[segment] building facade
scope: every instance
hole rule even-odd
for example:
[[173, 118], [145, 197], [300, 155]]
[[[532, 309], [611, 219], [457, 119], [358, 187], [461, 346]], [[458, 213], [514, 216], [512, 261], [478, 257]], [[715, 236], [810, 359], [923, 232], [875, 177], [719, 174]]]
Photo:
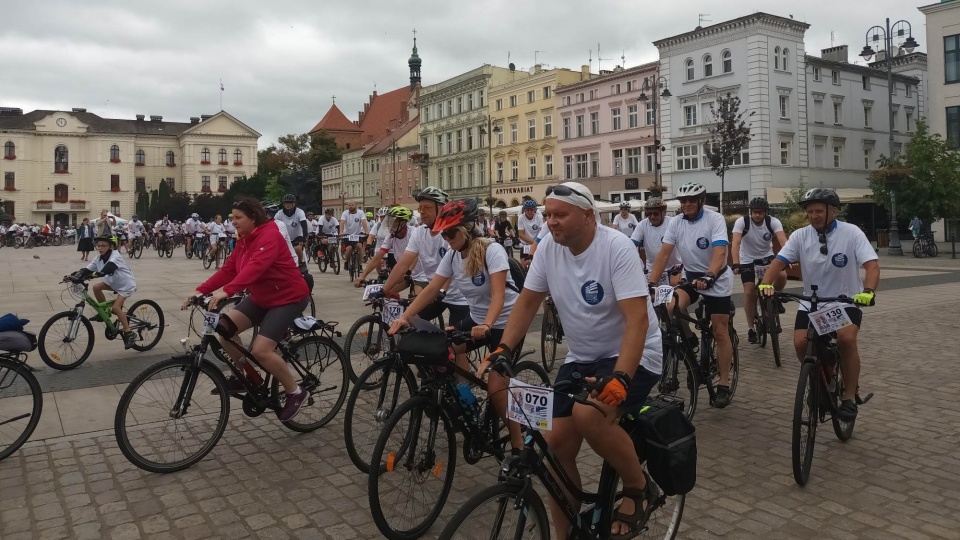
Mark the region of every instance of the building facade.
[[488, 65], [484, 65], [442, 82], [424, 88], [418, 101], [420, 118], [419, 131], [420, 144], [421, 184], [440, 187], [449, 193], [452, 198], [480, 197], [484, 199], [489, 196], [489, 133], [491, 121], [488, 96], [491, 88], [529, 77], [529, 73]]
[[365, 180], [374, 176], [367, 173], [364, 167], [364, 153], [372, 144], [346, 151], [342, 155], [342, 191], [346, 192], [346, 198], [358, 201], [360, 207], [366, 211], [370, 209], [379, 199], [373, 200], [373, 195], [377, 195], [375, 191], [371, 193], [365, 187]]
[[493, 138], [489, 148], [490, 160], [486, 168], [492, 175], [491, 194], [494, 206], [506, 207], [519, 205], [524, 195], [530, 196], [539, 202], [543, 199], [546, 186], [557, 183], [560, 159], [556, 128], [558, 121], [555, 94], [558, 88], [577, 83], [590, 76], [588, 72], [577, 72], [560, 68], [545, 70], [538, 64], [530, 70], [530, 76], [493, 87], [489, 90], [490, 130]]
[[344, 208], [347, 198], [347, 194], [343, 189], [343, 160], [337, 160], [321, 166], [321, 203], [325, 211], [328, 208], [333, 208], [338, 219]]
[[[599, 75], [574, 84], [562, 86], [556, 91], [557, 109], [556, 133], [559, 138], [558, 174], [565, 180], [578, 181], [590, 188], [595, 197], [616, 202], [635, 199], [646, 199], [654, 183], [657, 160], [654, 129], [656, 118], [652, 95], [655, 91], [658, 63], [651, 63], [625, 69], [621, 67], [604, 71]], [[649, 99], [640, 102], [645, 80], [650, 87], [643, 93]]]
[[379, 171], [376, 189], [380, 197], [380, 203], [384, 206], [402, 205], [412, 209], [416, 208], [415, 194], [422, 189], [419, 166], [415, 161], [415, 157], [419, 153], [418, 118], [414, 118], [385, 137], [367, 152], [366, 158], [376, 161]]
[[257, 169], [257, 142], [260, 134], [226, 112], [191, 118], [190, 122], [164, 122], [161, 116], [137, 115], [135, 120], [103, 118], [80, 107], [69, 111], [36, 110], [25, 114], [19, 109], [3, 107], [0, 111], [0, 143], [4, 148], [4, 158], [0, 163], [4, 179], [2, 198], [5, 211], [19, 221], [77, 223], [85, 217], [96, 218], [104, 208], [123, 218], [133, 214], [137, 195], [155, 189], [164, 181], [174, 190], [192, 193], [225, 191], [231, 181], [254, 174]]

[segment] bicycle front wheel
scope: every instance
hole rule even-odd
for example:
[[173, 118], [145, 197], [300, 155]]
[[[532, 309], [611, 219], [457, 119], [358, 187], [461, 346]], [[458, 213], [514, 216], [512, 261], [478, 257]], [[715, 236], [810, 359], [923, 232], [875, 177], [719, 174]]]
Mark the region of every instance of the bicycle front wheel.
[[673, 343], [668, 343], [665, 349], [661, 380], [658, 384], [658, 390], [660, 394], [674, 396], [684, 400], [684, 413], [688, 419], [693, 419], [697, 406], [699, 385], [696, 368], [691, 358], [684, 350]]
[[390, 540], [410, 540], [422, 536], [437, 519], [449, 494], [455, 472], [457, 448], [455, 434], [446, 415], [439, 406], [426, 397], [417, 396], [400, 405], [387, 422], [375, 445], [369, 472], [368, 491], [371, 514], [380, 532]]
[[224, 375], [209, 362], [201, 362], [199, 368], [193, 367], [193, 359], [187, 355], [166, 360], [148, 368], [134, 379], [121, 396], [115, 419], [115, 434], [119, 448], [131, 463], [144, 470], [156, 473], [168, 473], [183, 470], [200, 461], [215, 447], [227, 426], [229, 415], [229, 396]]
[[141, 352], [151, 349], [159, 342], [163, 334], [164, 326], [164, 315], [158, 304], [151, 300], [140, 300], [132, 305], [127, 312], [128, 321], [131, 329], [136, 335], [136, 339], [133, 345], [134, 349]]
[[360, 375], [350, 392], [346, 405], [344, 417], [344, 440], [347, 452], [352, 462], [363, 474], [368, 474], [374, 446], [384, 424], [400, 404], [411, 398], [418, 387], [414, 373], [404, 365], [401, 372], [393, 362], [385, 362], [372, 365]]
[[551, 537], [547, 514], [543, 502], [535, 490], [525, 489], [523, 485], [499, 484], [484, 489], [469, 499], [450, 520], [438, 538], [443, 540], [547, 540]]
[[544, 370], [552, 371], [557, 357], [557, 337], [558, 323], [554, 309], [550, 306], [545, 306], [542, 320], [541, 333], [541, 353]]
[[[319, 336], [308, 336], [294, 343], [290, 351], [305, 372], [301, 377], [300, 371], [295, 371], [299, 384], [304, 391], [310, 392], [310, 396], [295, 418], [283, 423], [286, 427], [299, 432], [311, 432], [327, 424], [336, 416], [346, 399], [348, 390], [348, 376], [346, 371], [344, 354], [338, 345], [328, 338]], [[278, 381], [273, 377], [273, 385], [278, 393]]]
[[771, 348], [776, 366], [781, 368], [781, 359], [780, 340], [781, 326], [779, 310], [779, 301], [775, 300], [771, 300], [767, 312], [767, 326], [770, 338]]
[[92, 325], [87, 318], [72, 311], [64, 311], [53, 316], [42, 327], [38, 337], [38, 351], [41, 358], [51, 368], [59, 370], [69, 370], [77, 367], [87, 359], [92, 351], [94, 343], [94, 334]]
[[795, 399], [793, 419], [792, 446], [792, 462], [795, 481], [798, 485], [803, 486], [807, 483], [812, 465], [818, 416], [819, 398], [819, 385], [817, 380], [816, 365], [812, 362], [804, 362], [801, 368]]
[[338, 247], [333, 247], [329, 253], [329, 263], [333, 270], [335, 275], [339, 275], [340, 271], [341, 261]]
[[[856, 419], [848, 421], [842, 421], [834, 412], [831, 415], [834, 431], [838, 439], [842, 442], [846, 442], [852, 437], [855, 425]], [[838, 409], [841, 402], [845, 387], [841, 371], [837, 365], [834, 370], [836, 379], [836, 390], [830, 398]]]
[[349, 374], [352, 383], [357, 383], [358, 375], [370, 367], [375, 359], [379, 358], [391, 349], [391, 339], [387, 332], [389, 328], [375, 313], [360, 318], [349, 328], [344, 341], [344, 347], [347, 354]]
[[24, 364], [7, 359], [0, 359], [0, 462], [18, 450], [31, 436], [39, 422], [42, 411], [42, 391], [36, 378]]

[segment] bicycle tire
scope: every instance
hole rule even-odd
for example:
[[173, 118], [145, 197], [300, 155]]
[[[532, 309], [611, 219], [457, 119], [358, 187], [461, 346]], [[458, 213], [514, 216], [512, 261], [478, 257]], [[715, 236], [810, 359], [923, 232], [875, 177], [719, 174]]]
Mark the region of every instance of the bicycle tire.
[[931, 257], [937, 257], [939, 254], [939, 250], [937, 245], [935, 241], [931, 240], [928, 244], [927, 249], [927, 255]]
[[328, 265], [328, 258], [329, 254], [325, 252], [324, 256], [322, 257], [317, 256], [316, 259], [319, 269], [321, 273], [325, 273], [327, 269]]
[[[0, 462], [14, 453], [30, 438], [38, 424], [42, 413], [43, 397], [41, 388], [38, 381], [29, 368], [20, 362], [0, 357], [0, 402], [6, 403], [0, 411]], [[18, 388], [15, 384], [18, 377], [23, 379], [32, 398], [30, 412], [25, 414], [26, 407], [21, 408], [11, 400], [23, 395], [26, 389]], [[10, 443], [5, 442], [8, 434], [15, 436]]]
[[[131, 330], [137, 333], [138, 341], [133, 344], [132, 348], [137, 351], [142, 352], [152, 349], [160, 340], [163, 334], [165, 323], [163, 311], [157, 303], [151, 300], [140, 300], [131, 305], [127, 311], [128, 323], [130, 324]], [[145, 341], [143, 329], [148, 332], [156, 332], [151, 339]], [[134, 322], [138, 323], [134, 329]], [[144, 324], [147, 328], [141, 328]], [[151, 308], [153, 311], [152, 315], [150, 312]]]
[[[65, 311], [56, 314], [46, 321], [38, 336], [38, 353], [45, 364], [54, 369], [64, 371], [76, 368], [86, 360], [92, 352], [95, 340], [93, 327], [89, 320], [84, 315], [77, 315], [75, 311]], [[83, 340], [81, 331], [86, 331], [86, 342], [82, 354], [73, 357], [65, 362], [61, 361], [66, 348], [54, 346], [57, 342], [68, 346], [74, 343], [82, 344]], [[66, 319], [65, 324], [69, 327], [70, 322], [76, 319], [78, 316], [80, 327], [74, 341], [68, 343], [64, 341], [68, 328], [65, 329], [60, 326], [54, 327], [62, 319]], [[56, 340], [48, 345], [47, 340], [48, 334], [53, 331], [59, 334]]]
[[[310, 397], [293, 419], [281, 423], [291, 430], [305, 433], [314, 431], [328, 424], [341, 409], [347, 397], [348, 387], [348, 377], [345, 365], [345, 355], [338, 345], [328, 337], [316, 335], [309, 335], [293, 343], [289, 352], [296, 354], [298, 350], [304, 349], [299, 354], [299, 362], [312, 378], [297, 380], [302, 389], [310, 392]], [[275, 395], [279, 395], [279, 383], [274, 376], [272, 384]], [[314, 353], [306, 349], [312, 345], [317, 345]]]
[[731, 344], [732, 353], [731, 360], [731, 368], [729, 376], [729, 384], [731, 399], [735, 395], [739, 380], [739, 338], [738, 334], [733, 326], [733, 319], [731, 316], [728, 326], [729, 337]]
[[553, 370], [556, 361], [557, 351], [557, 329], [558, 329], [556, 312], [552, 306], [545, 306], [541, 327], [541, 356], [544, 369], [549, 372]]
[[393, 348], [393, 340], [388, 334], [389, 328], [377, 314], [368, 314], [358, 319], [350, 328], [344, 337], [344, 350], [347, 356], [350, 381], [356, 385], [359, 374], [364, 372], [377, 359]]
[[660, 394], [678, 397], [684, 400], [684, 413], [687, 418], [692, 420], [695, 414], [698, 402], [699, 386], [698, 370], [684, 348], [680, 348], [674, 343], [666, 343], [663, 358], [662, 376], [658, 384], [658, 390]]
[[212, 258], [206, 254], [205, 253], [202, 257], [202, 264], [204, 268], [204, 269], [208, 269], [212, 266], [213, 262], [214, 262]]
[[816, 365], [812, 362], [804, 362], [801, 368], [796, 392], [793, 417], [792, 436], [792, 462], [794, 478], [798, 486], [803, 486], [807, 483], [812, 465], [818, 416], [819, 396], [819, 385], [815, 371]]
[[766, 323], [767, 303], [765, 299], [761, 299], [755, 309], [757, 310], [753, 320], [753, 326], [754, 330], [757, 335], [758, 343], [761, 347], [766, 347], [768, 339], [768, 332], [769, 330]]
[[[835, 434], [841, 442], [846, 442], [852, 437], [855, 425], [856, 419], [848, 421], [840, 420], [836, 414], [831, 412], [831, 419]], [[835, 407], [839, 408], [845, 388], [842, 376], [842, 372], [839, 367], [835, 367], [836, 387], [836, 391], [829, 397], [834, 403]]]
[[[486, 488], [475, 494], [455, 513], [439, 536], [439, 540], [494, 539], [550, 540], [551, 534], [547, 513], [539, 494], [533, 489], [527, 489], [521, 484], [500, 483]], [[483, 509], [493, 503], [492, 513]], [[489, 526], [482, 526], [489, 519], [494, 522]], [[510, 522], [506, 529], [503, 528], [504, 522]]]
[[140, 259], [140, 258], [142, 254], [143, 248], [141, 241], [137, 240], [135, 240], [134, 245], [134, 250], [133, 257], [136, 259]]
[[[661, 496], [658, 500], [658, 508], [652, 512], [643, 530], [634, 537], [638, 539], [652, 539], [672, 540], [676, 537], [679, 531], [685, 505], [686, 494], [670, 496], [663, 494], [661, 489]], [[622, 500], [622, 489], [619, 489], [620, 477], [609, 463], [604, 462], [601, 472], [600, 486], [612, 485], [612, 489], [608, 489], [608, 495], [603, 503], [603, 508], [607, 510], [611, 518], [610, 524], [612, 524], [613, 509], [618, 508], [618, 502]], [[651, 477], [647, 475], [647, 482], [652, 481]]]
[[[193, 359], [188, 355], [168, 359], [149, 367], [134, 378], [121, 396], [114, 422], [114, 430], [118, 446], [125, 457], [138, 468], [155, 473], [170, 473], [186, 469], [203, 459], [218, 443], [228, 424], [230, 408], [229, 397], [224, 376], [218, 368], [206, 361], [201, 362], [194, 381], [190, 381]], [[193, 388], [188, 397], [193, 407], [186, 412], [213, 410], [219, 400], [220, 412], [216, 414], [216, 421], [212, 423], [202, 418], [211, 414], [200, 414], [197, 418], [197, 432], [209, 435], [209, 439], [198, 445], [198, 449], [181, 459], [170, 462], [161, 462], [156, 458], [147, 456], [134, 445], [139, 442], [151, 443], [164, 440], [171, 440], [177, 445], [182, 445], [188, 433], [192, 432], [185, 418], [192, 420], [194, 416], [172, 418], [170, 412], [176, 405], [184, 383]], [[170, 376], [150, 386], [149, 398], [138, 399], [137, 391], [155, 375], [161, 374], [170, 369]], [[148, 401], [156, 401], [162, 398], [161, 392], [171, 398], [171, 402], [157, 407], [152, 416], [147, 410]], [[209, 379], [209, 384], [199, 384], [201, 373]], [[174, 424], [171, 430], [164, 432], [163, 423]]]
[[770, 337], [771, 348], [773, 355], [776, 367], [781, 367], [780, 335], [782, 331], [778, 304], [780, 303], [775, 299], [770, 301], [771, 304], [768, 310], [768, 320], [767, 325]]
[[549, 386], [551, 381], [547, 372], [538, 362], [528, 360], [524, 360], [516, 363], [513, 367], [514, 377], [512, 377], [528, 384], [543, 386]]
[[172, 258], [172, 255], [175, 248], [173, 244], [173, 242], [168, 239], [166, 243], [165, 244], [165, 254], [167, 258]]
[[185, 240], [183, 245], [184, 247], [185, 254], [188, 260], [191, 260], [193, 257], [193, 249], [191, 244], [188, 248], [188, 244]]
[[[380, 532], [390, 540], [410, 540], [422, 536], [435, 522], [443, 508], [453, 482], [457, 459], [457, 448], [455, 432], [445, 412], [429, 398], [422, 396], [415, 396], [398, 407], [388, 420], [379, 436], [373, 452], [368, 479], [368, 495], [371, 514]], [[381, 482], [401, 482], [409, 476], [410, 490], [402, 494], [392, 493], [385, 497], [385, 505], [380, 502]], [[394, 515], [397, 510], [410, 510], [418, 513], [410, 518], [415, 523], [400, 525]], [[417, 500], [416, 494], [426, 494], [430, 488], [440, 488], [434, 503]], [[422, 435], [429, 437], [431, 433], [435, 433], [434, 447], [427, 449], [425, 456], [418, 447], [429, 445], [430, 440], [419, 440]], [[410, 424], [400, 428], [399, 438], [392, 438], [395, 429], [410, 414]], [[440, 444], [445, 444], [447, 448], [436, 449]], [[390, 511], [390, 515], [385, 514], [385, 509]]]
[[54, 236], [51, 240], [51, 245], [55, 247], [58, 247], [62, 245], [62, 238], [58, 236]]
[[913, 254], [915, 258], [922, 258], [925, 253], [922, 245], [918, 240], [913, 243]]
[[[360, 375], [351, 390], [344, 412], [344, 441], [348, 455], [355, 466], [364, 474], [368, 474], [374, 447], [384, 424], [396, 409], [399, 404], [404, 402], [414, 395], [418, 388], [417, 380], [412, 371], [404, 365], [403, 371], [398, 371], [393, 361], [372, 364]], [[368, 382], [374, 379], [378, 382]], [[404, 385], [407, 391], [403, 393]]]

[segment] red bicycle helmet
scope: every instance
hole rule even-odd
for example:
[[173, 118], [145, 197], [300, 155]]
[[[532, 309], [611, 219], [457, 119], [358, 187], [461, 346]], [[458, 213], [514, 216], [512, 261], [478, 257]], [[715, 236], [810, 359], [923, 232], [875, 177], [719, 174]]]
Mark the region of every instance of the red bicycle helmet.
[[450, 202], [444, 205], [434, 223], [432, 230], [434, 232], [438, 232], [467, 223], [477, 221], [479, 210], [479, 199], [470, 199], [465, 201], [458, 201]]

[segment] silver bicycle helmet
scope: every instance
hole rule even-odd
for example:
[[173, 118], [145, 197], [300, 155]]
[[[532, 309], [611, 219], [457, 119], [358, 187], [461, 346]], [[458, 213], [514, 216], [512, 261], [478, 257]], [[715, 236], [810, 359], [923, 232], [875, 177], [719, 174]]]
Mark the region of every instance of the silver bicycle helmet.
[[415, 198], [418, 202], [426, 200], [432, 201], [441, 206], [448, 202], [448, 195], [440, 189], [432, 186], [428, 186], [417, 194]]
[[383, 206], [378, 211], [378, 216], [382, 218], [383, 217], [387, 215], [390, 209], [389, 207]]
[[701, 184], [694, 182], [688, 182], [679, 187], [676, 194], [677, 198], [684, 197], [702, 197], [706, 195], [706, 188]]

